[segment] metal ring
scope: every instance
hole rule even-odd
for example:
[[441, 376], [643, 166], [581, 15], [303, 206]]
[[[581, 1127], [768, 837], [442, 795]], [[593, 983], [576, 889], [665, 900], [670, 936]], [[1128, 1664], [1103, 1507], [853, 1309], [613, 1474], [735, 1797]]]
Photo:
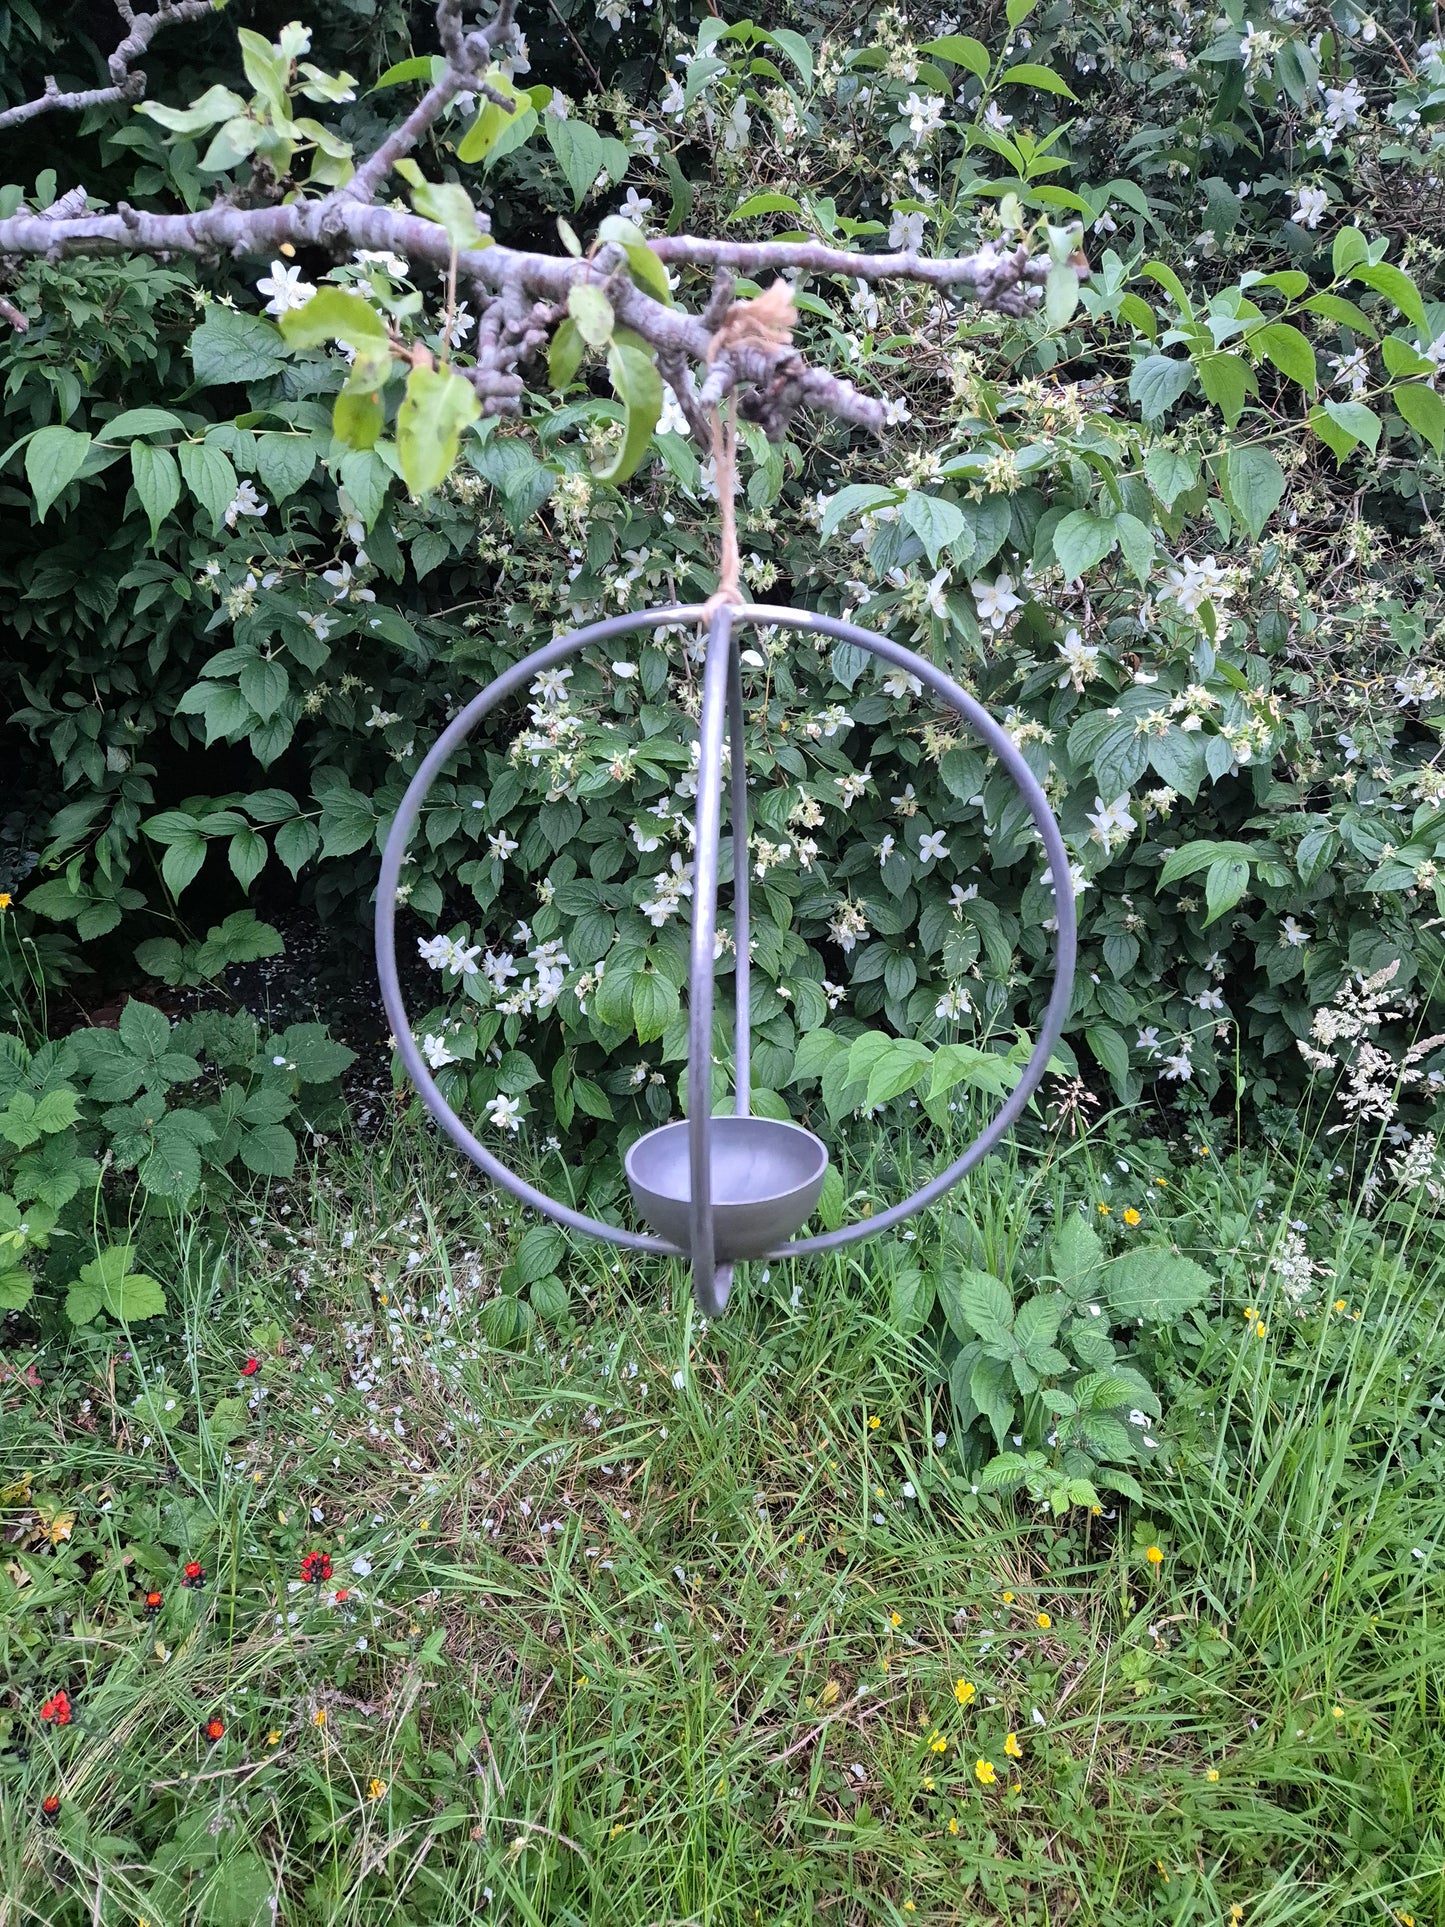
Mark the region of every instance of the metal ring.
[[[847, 622], [815, 612], [748, 603], [720, 613], [710, 626], [721, 633], [722, 649], [707, 652], [723, 661], [719, 676], [726, 679], [732, 624], [745, 622], [831, 636], [871, 653], [915, 676], [961, 716], [1003, 767], [1026, 802], [1048, 858], [1055, 893], [1057, 937], [1054, 983], [1038, 1039], [1014, 1091], [978, 1139], [920, 1190], [874, 1217], [783, 1246], [771, 1256], [796, 1256], [872, 1237], [926, 1208], [987, 1155], [1021, 1114], [1044, 1075], [1070, 1009], [1076, 950], [1076, 922], [1069, 855], [1045, 795], [1015, 743], [979, 703], [941, 670], [897, 643]], [[418, 768], [402, 800], [387, 839], [378, 884], [375, 949], [383, 999], [401, 1060], [428, 1109], [454, 1144], [502, 1188], [525, 1204], [571, 1229], [632, 1249], [687, 1256], [668, 1241], [603, 1223], [540, 1192], [501, 1163], [448, 1107], [414, 1040], [397, 979], [395, 956], [396, 891], [406, 850], [423, 802], [438, 774], [481, 719], [543, 670], [589, 646], [638, 629], [691, 626], [711, 615], [701, 605], [678, 605], [660, 610], [627, 613], [562, 636], [513, 665], [480, 692], [445, 729]], [[694, 875], [694, 931], [704, 919], [701, 851]], [[711, 1116], [710, 1029], [704, 1117]], [[716, 853], [707, 894], [716, 918]], [[690, 1073], [690, 1111], [698, 1095]], [[706, 1124], [696, 1136], [705, 1143]]]

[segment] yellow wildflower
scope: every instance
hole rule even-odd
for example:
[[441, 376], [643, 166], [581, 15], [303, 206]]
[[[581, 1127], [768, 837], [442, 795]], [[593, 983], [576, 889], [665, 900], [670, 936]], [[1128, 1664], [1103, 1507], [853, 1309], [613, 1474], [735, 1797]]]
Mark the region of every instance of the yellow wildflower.
[[1015, 1596], [1012, 1591], [1004, 1591], [1001, 1596], [1003, 1604], [1010, 1605], [1014, 1602]]
[[379, 1778], [374, 1777], [369, 1781], [368, 1792], [368, 1797], [373, 1800], [379, 1800], [387, 1790], [387, 1783]]
[[319, 1707], [316, 1711], [313, 1717], [314, 1724], [318, 1727], [324, 1727], [327, 1722], [327, 1710], [323, 1707]]
[[890, 1626], [896, 1629], [900, 1627], [902, 1623], [902, 1617], [896, 1610], [890, 1613], [889, 1618]]
[[1206, 1780], [1211, 1783], [1217, 1783], [1219, 1779], [1219, 1772], [1217, 1768], [1212, 1767], [1206, 1771]]
[[1156, 1868], [1166, 1884], [1170, 1882], [1171, 1877], [1162, 1858], [1156, 1860]]
[[908, 1913], [912, 1913], [916, 1911], [915, 1904], [911, 1899], [902, 1902], [902, 1911]]
[[997, 1776], [995, 1767], [991, 1760], [981, 1758], [975, 1761], [974, 1774], [980, 1784], [984, 1786], [991, 1786], [995, 1784]]
[[1124, 1223], [1131, 1228], [1137, 1227], [1142, 1221], [1142, 1214], [1133, 1206], [1126, 1208], [1123, 1214]]
[[957, 1836], [959, 1832], [959, 1823], [956, 1817], [951, 1817], [948, 1824], [948, 1830], [951, 1836]]
[[1161, 1549], [1156, 1545], [1152, 1544], [1146, 1549], [1145, 1558], [1151, 1564], [1157, 1566], [1163, 1563], [1164, 1555]]
[[1245, 1917], [1243, 1906], [1237, 1903], [1231, 1905], [1230, 1916], [1231, 1927], [1238, 1927], [1239, 1923], [1243, 1922]]
[[931, 1792], [935, 1790], [935, 1782], [932, 1776], [925, 1776], [922, 1783], [924, 1791]]
[[1334, 1301], [1333, 1309], [1337, 1314], [1345, 1312], [1347, 1305], [1345, 1298], [1341, 1298]]
[[954, 1691], [954, 1696], [959, 1705], [965, 1707], [971, 1703], [976, 1696], [976, 1689], [974, 1685], [965, 1679], [960, 1679], [955, 1682]]
[[1097, 1212], [1101, 1215], [1112, 1215], [1112, 1208], [1110, 1205], [1101, 1202], [1097, 1206]]
[[1337, 1720], [1343, 1719], [1345, 1715], [1345, 1710], [1342, 1705], [1335, 1704], [1332, 1709], [1333, 1717]]
[[609, 1831], [609, 1840], [614, 1840], [625, 1831], [625, 1825], [619, 1822], [614, 1824]]
[[948, 1744], [947, 1738], [935, 1729], [929, 1741], [930, 1750], [939, 1754], [946, 1752]]
[[280, 1729], [273, 1729], [268, 1734], [266, 1743], [270, 1746], [275, 1746], [281, 1741], [282, 1733]]
[[1004, 1748], [1006, 1755], [1014, 1759], [1022, 1759], [1023, 1751], [1015, 1731], [1010, 1731], [1006, 1737]]
[[820, 1695], [820, 1703], [825, 1707], [833, 1705], [839, 1698], [841, 1689], [840, 1684], [836, 1679], [828, 1679]]
[[1047, 1630], [1051, 1628], [1053, 1622], [1050, 1615], [1046, 1612], [1041, 1611], [1036, 1616], [1036, 1624], [1042, 1630]]
[[0, 912], [6, 911], [11, 907], [12, 899], [11, 893], [7, 892], [0, 892]]
[[880, 1428], [881, 1421], [877, 1415], [869, 1415], [867, 1422], [867, 1429], [870, 1431], [875, 1431]]

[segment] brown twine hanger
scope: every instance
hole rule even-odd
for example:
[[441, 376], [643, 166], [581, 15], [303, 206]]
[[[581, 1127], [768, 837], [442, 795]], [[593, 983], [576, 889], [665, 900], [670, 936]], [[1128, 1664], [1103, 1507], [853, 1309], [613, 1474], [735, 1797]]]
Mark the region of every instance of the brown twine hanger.
[[[735, 387], [729, 383], [726, 414], [719, 402], [710, 411], [715, 480], [720, 514], [719, 584], [702, 608], [707, 619], [720, 607], [743, 605], [736, 511], [737, 441]], [[758, 298], [733, 302], [711, 338], [705, 357], [710, 368], [722, 356], [743, 345], [772, 347], [789, 346], [798, 317], [789, 285], [780, 278]]]

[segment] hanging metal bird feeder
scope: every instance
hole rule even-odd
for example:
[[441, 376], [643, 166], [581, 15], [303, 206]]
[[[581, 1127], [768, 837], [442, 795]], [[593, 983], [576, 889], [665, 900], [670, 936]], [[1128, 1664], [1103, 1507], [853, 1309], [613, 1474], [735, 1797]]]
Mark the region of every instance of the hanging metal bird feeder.
[[[764, 1257], [800, 1256], [876, 1236], [934, 1202], [986, 1156], [1015, 1122], [1044, 1075], [1070, 1007], [1076, 934], [1070, 859], [1044, 793], [1012, 739], [956, 682], [914, 652], [846, 621], [803, 610], [750, 604], [676, 606], [610, 618], [560, 637], [519, 661], [483, 689], [447, 727], [426, 756], [404, 795], [385, 847], [377, 895], [376, 950], [383, 1000], [402, 1061], [426, 1106], [451, 1141], [498, 1185], [528, 1206], [570, 1229], [629, 1249], [689, 1258], [697, 1305], [708, 1317], [726, 1306], [736, 1261]], [[796, 1124], [750, 1115], [748, 817], [742, 677], [737, 629], [744, 623], [824, 635], [860, 648], [915, 677], [963, 719], [1005, 770], [1025, 801], [1048, 859], [1056, 900], [1056, 974], [1040, 1033], [1018, 1083], [990, 1124], [957, 1158], [910, 1197], [859, 1223], [793, 1241], [818, 1204], [829, 1164], [824, 1142]], [[637, 1138], [625, 1156], [626, 1171], [638, 1215], [658, 1236], [598, 1221], [541, 1192], [505, 1166], [448, 1106], [418, 1048], [399, 988], [395, 956], [397, 886], [412, 834], [430, 787], [483, 717], [550, 668], [588, 647], [634, 632], [707, 623], [697, 787], [689, 993], [688, 1116]], [[714, 1116], [711, 1109], [714, 988], [725, 730], [731, 745], [730, 817], [735, 935], [735, 1114]]]

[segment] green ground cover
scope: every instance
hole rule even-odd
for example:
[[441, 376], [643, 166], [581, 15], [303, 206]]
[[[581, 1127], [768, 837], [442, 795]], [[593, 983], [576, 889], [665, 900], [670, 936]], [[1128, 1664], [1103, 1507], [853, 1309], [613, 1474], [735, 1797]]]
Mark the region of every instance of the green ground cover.
[[[999, 1163], [959, 1197], [1004, 1274], [1060, 1203], [1088, 1208], [1111, 1247], [1137, 1237], [1207, 1258], [1210, 1301], [1153, 1341], [1163, 1412], [1139, 1505], [1065, 1511], [975, 1490], [927, 1334], [900, 1336], [884, 1253], [866, 1246], [827, 1265], [753, 1267], [726, 1320], [704, 1327], [687, 1307], [680, 1274], [578, 1250], [563, 1261], [567, 1307], [503, 1347], [489, 1341], [518, 1228], [442, 1154], [404, 1131], [382, 1146], [332, 1148], [308, 1180], [257, 1198], [223, 1229], [181, 1221], [168, 1246], [169, 1318], [9, 1363], [6, 1382], [0, 1820], [4, 1921], [206, 1923], [301, 1922], [630, 1921], [1338, 1922], [1439, 1920], [1444, 1903], [1439, 1391], [1444, 1354], [1435, 1231], [1415, 1200], [1386, 1232], [1289, 1164], [1199, 1154], [1149, 1183], [1085, 1140], [1028, 1172]], [[948, 1231], [935, 1219], [917, 1231], [924, 1266]]]

